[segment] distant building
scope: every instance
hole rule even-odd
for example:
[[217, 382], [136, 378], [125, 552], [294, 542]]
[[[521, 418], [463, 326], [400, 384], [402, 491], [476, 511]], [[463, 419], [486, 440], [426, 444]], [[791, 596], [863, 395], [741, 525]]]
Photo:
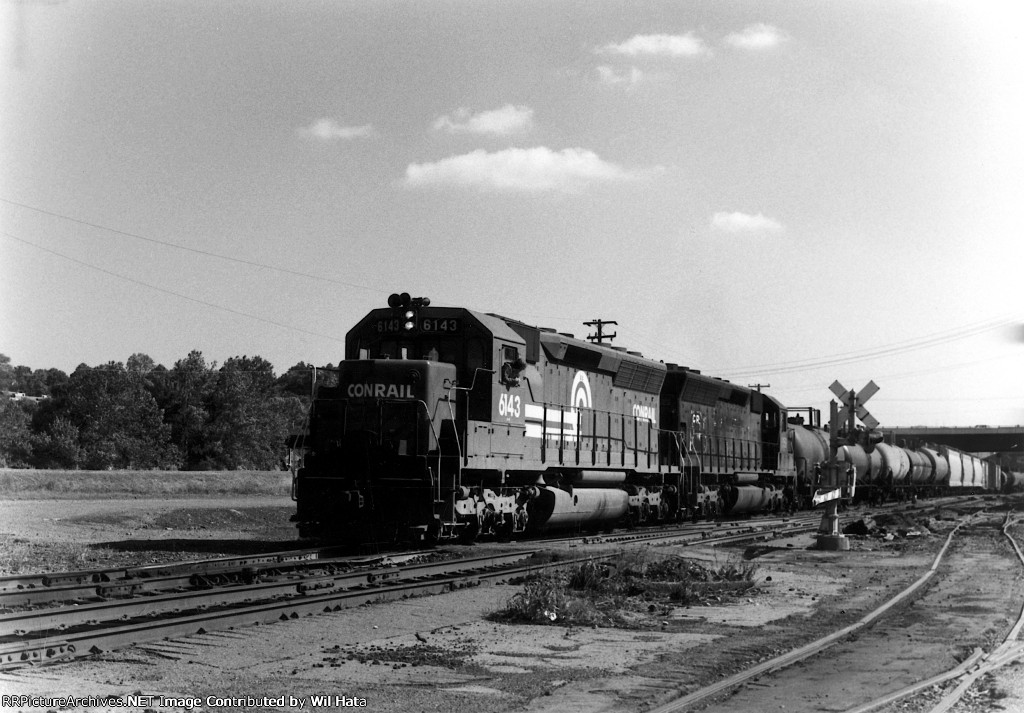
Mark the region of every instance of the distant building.
[[13, 401], [31, 401], [36, 403], [48, 399], [48, 396], [28, 396], [23, 392], [5, 391], [4, 393], [7, 399]]

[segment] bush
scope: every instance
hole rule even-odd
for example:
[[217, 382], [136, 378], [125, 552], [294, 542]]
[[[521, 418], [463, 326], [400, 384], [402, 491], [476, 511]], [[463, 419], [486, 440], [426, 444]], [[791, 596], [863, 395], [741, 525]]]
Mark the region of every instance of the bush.
[[538, 624], [636, 626], [644, 624], [637, 617], [637, 613], [645, 614], [680, 605], [689, 605], [737, 597], [755, 586], [756, 565], [736, 560], [712, 567], [680, 557], [652, 557], [647, 549], [621, 551], [607, 560], [587, 560], [528, 580], [521, 591], [512, 596], [504, 609], [494, 613], [490, 618], [501, 621]]

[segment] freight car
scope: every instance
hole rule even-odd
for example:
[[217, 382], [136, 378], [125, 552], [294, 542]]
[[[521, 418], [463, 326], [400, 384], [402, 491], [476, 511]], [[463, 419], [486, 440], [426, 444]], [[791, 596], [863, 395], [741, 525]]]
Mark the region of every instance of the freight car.
[[470, 540], [483, 533], [501, 536], [569, 529], [598, 530], [623, 522], [634, 524], [789, 508], [809, 486], [807, 458], [802, 456], [800, 475], [793, 454], [802, 444], [784, 406], [770, 396], [686, 368], [648, 359], [638, 353], [465, 308], [431, 306], [429, 299], [393, 294], [386, 308], [372, 310], [346, 334], [345, 358], [337, 368], [337, 384], [317, 390], [304, 431], [293, 438], [293, 447], [303, 455], [292, 482], [299, 536], [362, 541], [409, 541]]
[[925, 444], [909, 448], [882, 442], [872, 446], [857, 443], [841, 446], [837, 458], [854, 465], [857, 475], [857, 491], [859, 498], [877, 502], [893, 499], [903, 500], [924, 496], [987, 492], [997, 492], [1007, 478], [999, 465], [947, 446]]
[[1002, 473], [1002, 489], [1006, 492], [1019, 492], [1024, 491], [1024, 473], [1020, 472], [1007, 471]]

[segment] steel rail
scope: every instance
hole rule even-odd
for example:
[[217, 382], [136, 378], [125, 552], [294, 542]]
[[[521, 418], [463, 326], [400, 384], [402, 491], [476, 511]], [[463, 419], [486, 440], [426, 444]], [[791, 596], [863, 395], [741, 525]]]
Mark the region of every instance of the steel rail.
[[[1024, 646], [1016, 641], [1024, 624], [1024, 606], [1014, 625], [1003, 639], [1000, 645], [990, 653], [985, 655], [975, 669], [966, 675], [964, 679], [954, 690], [949, 693], [932, 709], [930, 713], [947, 713], [962, 697], [981, 676], [994, 670], [1006, 664], [1017, 660], [1024, 656]], [[1013, 536], [1009, 533], [1009, 529], [1014, 522], [1008, 513], [1002, 529], [1003, 534], [1009, 541], [1019, 561], [1024, 565], [1024, 554]]]
[[[427, 552], [418, 551], [371, 556], [326, 556], [339, 550], [335, 547], [274, 552], [256, 555], [198, 560], [143, 566], [7, 577], [0, 577], [0, 610], [65, 601], [78, 601], [180, 590], [194, 585], [194, 577], [224, 577], [234, 575], [241, 577], [246, 570], [266, 571], [266, 567], [278, 571], [303, 567], [346, 563], [354, 566], [384, 562], [398, 562]], [[709, 533], [740, 531], [736, 539], [746, 539], [741, 533], [760, 532], [771, 533], [773, 537], [803, 531], [802, 525], [808, 517], [798, 515], [793, 517], [771, 518], [751, 523], [716, 523], [682, 531], [678, 528], [581, 538], [544, 539], [544, 545], [565, 543], [604, 544], [640, 542], [667, 544], [681, 539], [708, 542]], [[771, 527], [777, 523], [786, 527]], [[534, 544], [527, 540], [521, 544]]]
[[[418, 551], [403, 554], [383, 555], [373, 557], [357, 556], [333, 557], [279, 557], [254, 562], [247, 558], [241, 564], [237, 558], [203, 561], [213, 563], [209, 568], [193, 562], [185, 562], [162, 565], [163, 571], [150, 571], [146, 577], [133, 577], [110, 579], [106, 577], [96, 578], [99, 583], [63, 584], [5, 591], [0, 591], [0, 610], [58, 602], [76, 601], [140, 595], [145, 593], [178, 591], [182, 589], [240, 583], [258, 576], [278, 575], [303, 569], [335, 567], [353, 569], [375, 565], [397, 564], [427, 553]], [[320, 552], [331, 552], [334, 548], [326, 548]], [[181, 570], [177, 575], [164, 573]], [[226, 577], [237, 580], [224, 582]], [[65, 578], [63, 573], [55, 577]]]
[[98, 653], [152, 640], [203, 633], [213, 630], [275, 622], [317, 613], [327, 613], [371, 602], [386, 601], [420, 595], [441, 593], [468, 586], [526, 575], [542, 570], [570, 566], [584, 562], [606, 559], [612, 555], [596, 555], [570, 560], [458, 572], [425, 581], [411, 581], [358, 590], [309, 595], [213, 612], [202, 612], [174, 618], [131, 623], [107, 629], [71, 633], [64, 636], [42, 638], [0, 650], [0, 670], [28, 664], [45, 664]]
[[[406, 581], [426, 579], [460, 571], [483, 569], [507, 565], [535, 555], [535, 550], [514, 553], [407, 566], [402, 568], [379, 568], [373, 570], [238, 586], [211, 590], [197, 590], [129, 600], [101, 602], [70, 607], [39, 610], [0, 615], [0, 640], [16, 638], [22, 639], [13, 645], [14, 650], [25, 641], [31, 641], [29, 634], [97, 625], [116, 620], [124, 621], [137, 618], [179, 614], [184, 612], [299, 595], [330, 589], [334, 590], [375, 587], [391, 579]], [[0, 643], [0, 661], [4, 660], [5, 647]]]
[[[346, 549], [339, 546], [327, 546], [319, 548], [308, 548], [229, 557], [194, 560], [158, 564], [63, 572], [0, 576], [0, 608], [8, 601], [16, 605], [26, 602], [9, 598], [15, 593], [75, 586], [86, 586], [124, 580], [141, 580], [210, 571], [217, 567], [227, 570], [288, 562], [322, 559], [329, 553], [341, 553]], [[792, 516], [772, 517], [746, 523], [739, 521], [693, 523], [698, 530], [715, 530], [720, 528], [755, 527], [774, 522], [799, 521], [807, 516], [804, 512]], [[653, 531], [581, 538], [596, 542], [627, 541], [657, 536], [664, 533], [664, 528]], [[410, 552], [397, 551], [389, 554], [352, 556], [353, 561], [400, 557]], [[543, 538], [543, 543], [579, 542], [581, 537], [555, 539]], [[35, 603], [48, 601], [45, 594], [33, 594]]]
[[70, 585], [93, 584], [129, 579], [144, 579], [219, 569], [237, 569], [268, 564], [317, 560], [330, 553], [342, 553], [341, 549], [334, 546], [270, 552], [261, 554], [191, 560], [159, 564], [24, 575], [0, 576], [0, 594], [28, 589], [57, 587]]
[[[811, 516], [797, 516], [792, 518], [776, 519], [748, 523], [728, 522], [695, 525], [684, 523], [676, 527], [617, 534], [581, 536], [552, 539], [548, 538], [536, 541], [546, 546], [565, 544], [583, 544], [587, 545], [640, 543], [659, 540], [692, 539], [696, 541], [705, 541], [714, 533], [722, 531], [735, 532], [739, 534], [762, 532], [773, 532], [786, 531], [786, 527], [779, 528], [772, 525], [776, 521], [785, 526], [787, 522], [797, 529], [814, 522], [815, 527], [820, 520], [820, 515]], [[532, 540], [522, 540], [522, 544], [530, 544]]]
[[[564, 567], [582, 561], [605, 558], [599, 555], [574, 560], [527, 564], [512, 569], [497, 563], [487, 570], [480, 561], [474, 561], [477, 568], [434, 578], [421, 577], [417, 580], [347, 591], [298, 596], [223, 610], [150, 621], [133, 622], [110, 628], [75, 632], [64, 635], [34, 639], [0, 647], [0, 670], [28, 664], [43, 664], [86, 656], [144, 641], [206, 632], [214, 630], [293, 619], [306, 615], [333, 612], [364, 603], [448, 591], [488, 580], [508, 579], [545, 569]], [[526, 555], [518, 554], [476, 558], [497, 560]]]
[[[340, 576], [340, 578], [365, 576], [375, 577], [408, 578], [412, 572], [416, 580], [377, 586], [362, 586], [353, 590], [337, 591], [337, 586], [331, 586], [332, 591], [323, 594], [312, 585], [295, 595], [302, 583], [293, 580], [282, 585], [292, 596], [258, 604], [190, 614], [157, 620], [131, 622], [112, 628], [84, 630], [57, 636], [32, 638], [0, 647], [0, 669], [31, 663], [47, 663], [99, 652], [147, 640], [192, 634], [213, 629], [268, 622], [316, 612], [326, 612], [377, 600], [383, 601], [418, 594], [439, 593], [472, 583], [523, 576], [542, 570], [573, 566], [583, 562], [609, 559], [615, 554], [592, 555], [566, 560], [509, 568], [501, 563], [533, 556], [536, 550], [477, 558], [409, 566], [400, 570], [392, 569]], [[748, 539], [764, 536], [764, 532], [747, 532], [703, 539], [703, 543], [713, 544], [718, 540]], [[456, 566], [463, 571], [445, 575], [440, 573]], [[240, 596], [252, 597], [251, 591], [239, 591]], [[477, 569], [467, 572], [467, 565], [476, 565]], [[142, 601], [139, 606], [143, 612], [148, 603]], [[90, 621], [88, 611], [85, 621]]]
[[650, 710], [648, 713], [674, 713], [710, 697], [740, 685], [749, 680], [773, 671], [785, 668], [809, 657], [835, 644], [873, 622], [919, 589], [936, 573], [939, 565], [950, 545], [954, 536], [964, 523], [960, 523], [949, 534], [943, 546], [930, 567], [919, 579], [885, 603], [857, 621], [829, 635], [759, 664], [739, 673]]
[[956, 667], [950, 670], [887, 695], [856, 708], [847, 710], [843, 713], [867, 713], [880, 707], [891, 704], [934, 686], [963, 675], [984, 656], [984, 651], [977, 647], [970, 656]]
[[[986, 654], [982, 649], [976, 649], [973, 655], [956, 667], [925, 681], [919, 682], [858, 707], [845, 711], [845, 713], [867, 713], [915, 694], [934, 685], [965, 676], [965, 678], [932, 709], [930, 713], [945, 713], [951, 709], [979, 677], [1008, 663], [1018, 660], [1024, 653], [1024, 645], [1014, 642], [1024, 624], [1024, 607], [1021, 613], [1000, 645], [990, 653]], [[1012, 522], [1008, 513], [1002, 531], [1009, 540], [1019, 560], [1024, 564], [1024, 554], [1008, 530]]]

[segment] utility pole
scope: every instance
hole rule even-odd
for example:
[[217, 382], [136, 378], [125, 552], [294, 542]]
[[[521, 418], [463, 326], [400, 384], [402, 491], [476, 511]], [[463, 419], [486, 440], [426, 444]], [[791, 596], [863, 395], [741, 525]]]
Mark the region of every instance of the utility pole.
[[769, 384], [765, 384], [757, 383], [755, 384], [748, 384], [748, 388], [756, 388], [759, 394], [762, 388], [769, 388], [772, 386]]
[[607, 339], [610, 343], [617, 335], [617, 333], [607, 334], [602, 333], [604, 325], [617, 325], [617, 321], [607, 321], [598, 319], [588, 322], [584, 322], [584, 326], [596, 327], [596, 335], [587, 335], [587, 339], [594, 343], [601, 344]]

